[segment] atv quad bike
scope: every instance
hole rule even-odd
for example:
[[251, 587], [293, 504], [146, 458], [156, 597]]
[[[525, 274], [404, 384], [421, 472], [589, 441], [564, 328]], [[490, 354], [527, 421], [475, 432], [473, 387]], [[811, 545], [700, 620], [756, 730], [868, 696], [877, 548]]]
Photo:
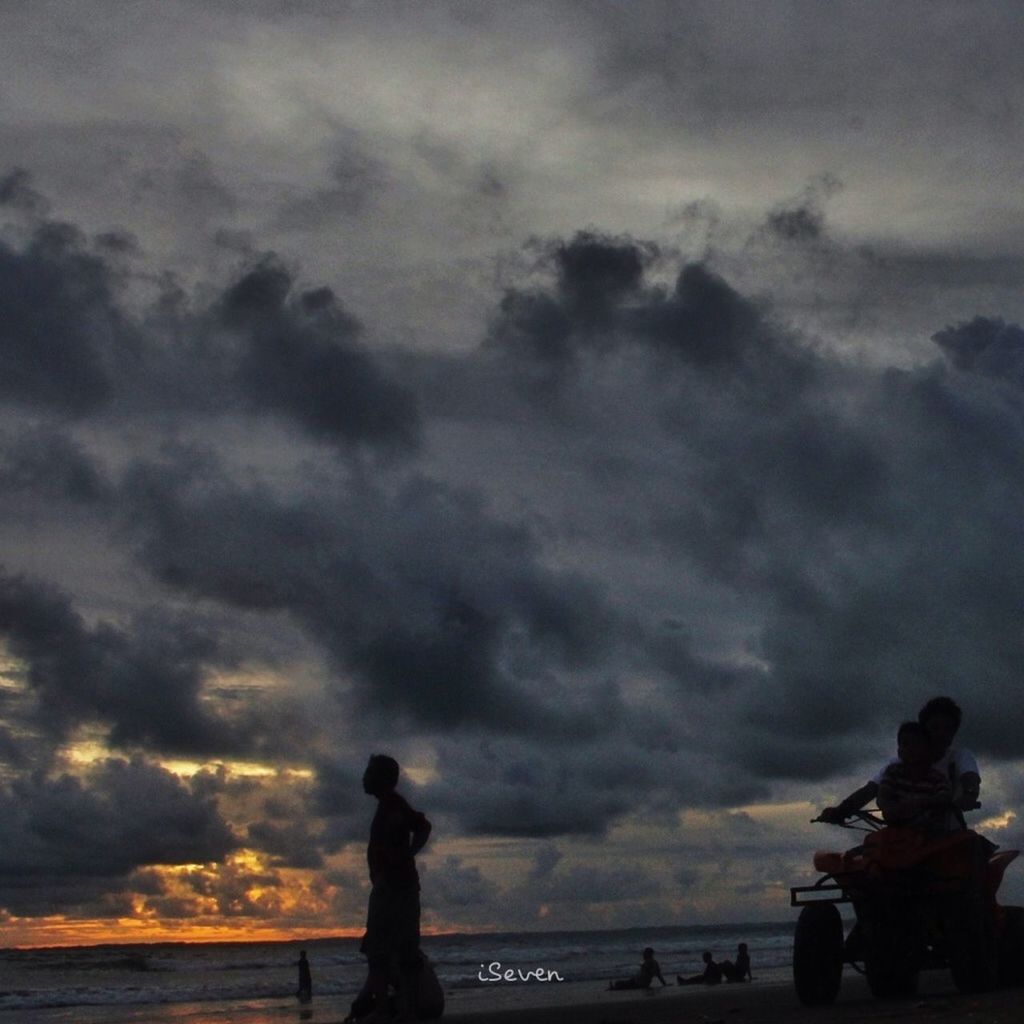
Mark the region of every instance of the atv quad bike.
[[[1024, 985], [1024, 908], [1000, 906], [995, 897], [1007, 866], [1019, 855], [1015, 850], [992, 853], [991, 843], [970, 829], [932, 836], [909, 827], [888, 826], [872, 811], [859, 811], [841, 825], [867, 832], [863, 844], [846, 852], [817, 851], [812, 863], [823, 874], [814, 885], [791, 887], [791, 905], [801, 908], [794, 936], [793, 971], [797, 996], [804, 1005], [832, 1004], [839, 992], [844, 963], [865, 974], [872, 994], [877, 998], [914, 994], [921, 969], [949, 968], [959, 991], [978, 992], [997, 985]], [[852, 903], [857, 921], [846, 935], [837, 904]]]

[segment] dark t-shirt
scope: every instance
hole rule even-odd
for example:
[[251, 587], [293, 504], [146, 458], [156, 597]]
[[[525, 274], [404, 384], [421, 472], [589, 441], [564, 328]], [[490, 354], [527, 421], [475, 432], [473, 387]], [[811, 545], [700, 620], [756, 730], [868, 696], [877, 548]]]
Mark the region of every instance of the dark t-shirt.
[[410, 846], [413, 833], [430, 826], [425, 816], [411, 807], [402, 796], [395, 792], [389, 792], [379, 797], [378, 807], [371, 825], [367, 856], [370, 877], [372, 884], [385, 883], [395, 888], [419, 888], [419, 878]]

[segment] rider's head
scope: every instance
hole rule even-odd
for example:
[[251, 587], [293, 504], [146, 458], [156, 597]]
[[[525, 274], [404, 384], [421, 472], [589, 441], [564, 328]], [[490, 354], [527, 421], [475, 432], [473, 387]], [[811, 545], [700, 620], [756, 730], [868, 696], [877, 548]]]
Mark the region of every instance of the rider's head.
[[907, 721], [900, 725], [897, 736], [898, 750], [898, 755], [902, 763], [908, 765], [926, 765], [932, 762], [930, 739], [925, 727], [919, 721]]
[[927, 732], [931, 748], [933, 760], [942, 756], [950, 746], [960, 726], [962, 715], [960, 707], [950, 697], [940, 696], [931, 699], [922, 707], [918, 715], [918, 720]]

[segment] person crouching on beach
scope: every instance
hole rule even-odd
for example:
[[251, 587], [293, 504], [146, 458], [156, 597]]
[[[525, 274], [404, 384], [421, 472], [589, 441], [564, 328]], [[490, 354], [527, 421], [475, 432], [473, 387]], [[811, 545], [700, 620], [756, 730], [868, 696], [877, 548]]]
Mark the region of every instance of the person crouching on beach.
[[431, 825], [423, 813], [413, 809], [395, 789], [399, 776], [399, 763], [387, 755], [375, 754], [370, 757], [363, 778], [364, 791], [378, 800], [378, 807], [371, 824], [367, 855], [371, 886], [368, 904], [366, 931], [360, 949], [368, 959], [370, 988], [375, 1003], [372, 1018], [387, 1019], [389, 966], [393, 958], [397, 963], [401, 981], [398, 991], [398, 1020], [416, 1020], [416, 974], [420, 967], [420, 887], [415, 858], [430, 837]]
[[656, 977], [664, 987], [667, 983], [662, 975], [660, 967], [654, 956], [654, 948], [648, 947], [643, 950], [643, 959], [638, 973], [630, 978], [609, 982], [609, 990], [648, 989]]
[[714, 985], [719, 984], [722, 979], [722, 971], [720, 967], [713, 959], [711, 952], [705, 951], [702, 956], [705, 966], [704, 973], [687, 978], [677, 975], [677, 985], [683, 985], [701, 984]]

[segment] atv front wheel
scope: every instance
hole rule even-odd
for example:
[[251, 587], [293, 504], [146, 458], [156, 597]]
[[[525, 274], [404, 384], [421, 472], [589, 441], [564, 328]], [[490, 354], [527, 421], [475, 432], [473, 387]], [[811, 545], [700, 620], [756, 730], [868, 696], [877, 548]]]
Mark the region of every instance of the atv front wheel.
[[808, 903], [802, 910], [797, 922], [794, 939], [793, 958], [794, 983], [799, 1000], [805, 1006], [832, 1004], [840, 989], [843, 964], [843, 925], [838, 909], [832, 903]]

